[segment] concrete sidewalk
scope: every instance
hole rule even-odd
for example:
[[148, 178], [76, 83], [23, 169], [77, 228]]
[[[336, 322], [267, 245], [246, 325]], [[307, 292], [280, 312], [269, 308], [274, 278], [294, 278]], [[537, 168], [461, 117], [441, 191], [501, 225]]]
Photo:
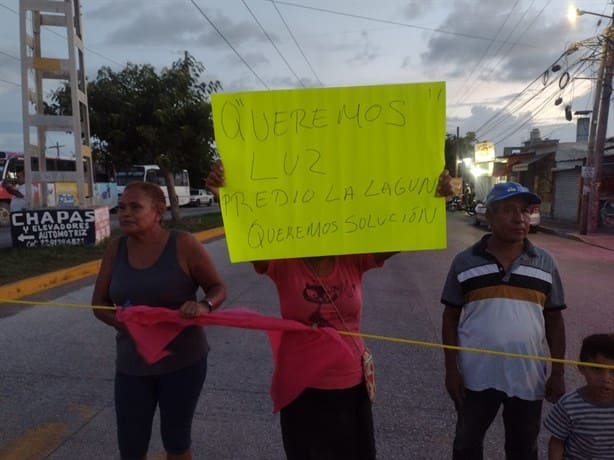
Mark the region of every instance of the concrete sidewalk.
[[547, 233], [583, 242], [590, 245], [614, 251], [614, 228], [600, 228], [598, 232], [584, 235], [580, 234], [578, 224], [555, 220], [542, 217], [541, 222], [539, 226], [539, 230]]

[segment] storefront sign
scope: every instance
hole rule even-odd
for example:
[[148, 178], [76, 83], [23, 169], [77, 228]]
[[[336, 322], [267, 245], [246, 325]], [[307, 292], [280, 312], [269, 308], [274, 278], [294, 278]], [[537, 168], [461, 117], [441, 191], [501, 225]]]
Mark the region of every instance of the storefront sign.
[[582, 166], [581, 173], [581, 177], [584, 179], [593, 179], [595, 176], [595, 167], [586, 166]]
[[110, 224], [108, 207], [104, 206], [90, 209], [59, 209], [55, 208], [27, 210], [11, 213], [11, 232], [13, 247], [27, 247], [73, 245], [96, 245], [110, 235]]

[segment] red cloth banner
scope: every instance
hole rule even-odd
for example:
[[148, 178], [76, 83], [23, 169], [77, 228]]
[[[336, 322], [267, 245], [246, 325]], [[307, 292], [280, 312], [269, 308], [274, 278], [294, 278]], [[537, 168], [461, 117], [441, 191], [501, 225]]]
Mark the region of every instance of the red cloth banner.
[[178, 310], [140, 306], [133, 306], [117, 310], [117, 318], [126, 326], [136, 345], [138, 351], [146, 362], [151, 364], [168, 355], [167, 346], [184, 328], [191, 325], [212, 326], [224, 326], [267, 331], [274, 361], [274, 372], [270, 391], [275, 413], [291, 402], [307, 387], [318, 387], [318, 380], [328, 368], [347, 365], [356, 359], [348, 346], [335, 329], [326, 327], [314, 328], [296, 321], [268, 316], [243, 308], [228, 309], [198, 316], [194, 318], [185, 318], [180, 315]]

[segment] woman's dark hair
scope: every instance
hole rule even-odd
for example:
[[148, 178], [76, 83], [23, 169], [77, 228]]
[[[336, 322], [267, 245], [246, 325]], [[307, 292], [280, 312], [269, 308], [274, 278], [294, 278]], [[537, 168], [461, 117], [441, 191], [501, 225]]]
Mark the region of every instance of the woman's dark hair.
[[584, 338], [581, 348], [580, 355], [580, 361], [589, 362], [593, 361], [597, 355], [601, 355], [610, 360], [614, 360], [614, 334], [594, 334]]
[[130, 183], [125, 187], [124, 192], [133, 189], [137, 189], [143, 192], [152, 200], [154, 207], [162, 213], [164, 213], [166, 209], [166, 201], [165, 196], [162, 190], [158, 185], [148, 182], [139, 181], [135, 181]]

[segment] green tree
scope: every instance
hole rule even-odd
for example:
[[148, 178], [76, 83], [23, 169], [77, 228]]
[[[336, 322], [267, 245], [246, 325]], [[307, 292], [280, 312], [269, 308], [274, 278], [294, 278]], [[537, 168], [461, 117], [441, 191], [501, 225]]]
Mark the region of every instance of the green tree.
[[[174, 185], [174, 173], [187, 168], [190, 172], [190, 178], [198, 188], [208, 173], [214, 154], [214, 139], [210, 95], [222, 88], [219, 81], [201, 82], [205, 69], [203, 65], [186, 51], [184, 57], [158, 72], [149, 64], [139, 65], [129, 63], [119, 73], [108, 67], [100, 67], [94, 80], [88, 83], [88, 97], [92, 143], [96, 161], [100, 163], [110, 163], [119, 168], [141, 163], [154, 163], [159, 165], [165, 177], [171, 204], [171, 214], [175, 222], [180, 220], [177, 197]], [[48, 111], [59, 114], [70, 114], [70, 88], [66, 85], [51, 94], [51, 104], [47, 106]]]

